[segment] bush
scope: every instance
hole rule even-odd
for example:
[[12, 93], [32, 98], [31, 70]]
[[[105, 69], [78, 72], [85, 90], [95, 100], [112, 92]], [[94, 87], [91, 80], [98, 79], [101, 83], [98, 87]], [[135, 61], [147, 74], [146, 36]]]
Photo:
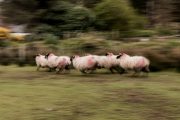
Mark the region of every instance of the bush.
[[60, 38], [56, 36], [53, 34], [47, 33], [43, 33], [41, 34], [34, 34], [26, 36], [25, 40], [28, 41], [45, 41], [45, 44], [57, 44], [59, 39]]
[[96, 28], [102, 30], [111, 30], [126, 31], [130, 30], [134, 28], [140, 28], [144, 26], [145, 20], [144, 18], [138, 15], [128, 1], [124, 0], [104, 0], [104, 1], [96, 5], [98, 6], [95, 7], [96, 21]]
[[98, 50], [98, 45], [91, 43], [86, 43], [82, 45], [81, 45], [80, 49], [85, 52], [90, 53], [88, 52], [93, 52]]
[[176, 31], [170, 29], [170, 28], [158, 26], [158, 27], [155, 28], [156, 32], [157, 30], [158, 35], [171, 35], [176, 34]]
[[73, 4], [67, 1], [56, 0], [58, 1], [49, 2], [49, 8], [45, 9], [43, 14], [40, 13], [40, 16], [36, 16], [38, 17], [39, 20], [40, 18], [41, 23], [37, 24], [31, 31], [38, 34], [44, 33], [48, 33], [53, 34], [56, 36], [63, 37], [63, 32], [70, 31], [75, 31], [73, 30], [82, 31], [87, 30], [91, 25], [94, 20], [94, 16], [93, 12], [89, 9], [79, 5]]
[[124, 34], [125, 36], [130, 37], [152, 37], [152, 36], [157, 34], [156, 31], [152, 30], [132, 30], [127, 33], [129, 34]]
[[38, 35], [36, 34], [33, 34], [25, 36], [25, 41], [31, 42], [34, 41], [38, 41], [39, 39], [38, 40]]
[[52, 34], [44, 34], [43, 33], [42, 38], [45, 42], [45, 44], [52, 44], [57, 45], [59, 41], [59, 38], [56, 36]]
[[0, 47], [7, 47], [11, 45], [11, 42], [8, 40], [0, 40]]
[[94, 13], [87, 8], [80, 6], [76, 6], [72, 8], [68, 11], [68, 12], [66, 16], [66, 23], [63, 27], [62, 25], [63, 29], [70, 31], [69, 30], [71, 31], [74, 30], [78, 30], [83, 31], [90, 27], [94, 21], [95, 17], [94, 19]]

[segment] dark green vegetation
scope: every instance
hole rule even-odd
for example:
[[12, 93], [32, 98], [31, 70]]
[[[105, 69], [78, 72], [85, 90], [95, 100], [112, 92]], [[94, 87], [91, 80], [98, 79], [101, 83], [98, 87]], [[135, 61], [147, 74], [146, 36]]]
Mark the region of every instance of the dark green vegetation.
[[43, 71], [37, 72], [35, 67], [29, 67], [5, 66], [0, 66], [0, 116], [0, 120], [179, 120], [180, 118], [180, 78], [180, 74], [172, 72], [166, 72], [150, 73], [148, 77], [131, 77], [127, 75], [110, 74], [109, 71], [97, 71], [97, 74], [84, 75], [76, 71], [71, 71], [71, 74], [58, 75], [56, 74]]
[[168, 34], [174, 32], [177, 34], [179, 27], [179, 8], [180, 4], [179, 0], [118, 0], [3, 0], [0, 5], [1, 9], [1, 15], [4, 22], [6, 23], [26, 25], [27, 27], [26, 31], [36, 33], [39, 35], [41, 33], [50, 33], [61, 38], [62, 38], [65, 33], [74, 31], [78, 32], [97, 31], [116, 31], [121, 32], [120, 37], [136, 35], [129, 35], [129, 33], [138, 33], [135, 31], [144, 30], [156, 30], [157, 28], [163, 29]]

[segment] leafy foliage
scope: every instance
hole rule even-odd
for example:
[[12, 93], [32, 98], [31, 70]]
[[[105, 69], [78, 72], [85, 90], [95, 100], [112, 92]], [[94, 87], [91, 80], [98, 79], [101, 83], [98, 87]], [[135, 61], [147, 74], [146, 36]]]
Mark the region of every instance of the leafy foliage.
[[103, 30], [120, 30], [120, 31], [124, 30], [128, 30], [133, 28], [142, 26], [143, 24], [142, 20], [144, 20], [139, 16], [138, 16], [134, 9], [130, 6], [129, 2], [128, 2], [124, 0], [104, 0], [104, 1], [100, 3], [96, 6], [95, 11], [97, 17], [97, 21], [96, 22], [97, 28], [99, 28]]
[[[36, 0], [28, 0], [28, 2], [23, 0], [18, 0], [12, 1], [14, 0], [7, 0], [9, 1], [4, 1], [2, 5], [4, 9], [3, 8], [3, 12], [4, 16], [8, 16], [4, 20], [8, 22], [11, 22], [17, 24], [27, 24], [30, 29], [31, 27], [31, 31], [35, 32], [36, 33], [51, 33], [56, 35], [61, 36], [61, 35], [63, 31], [80, 30], [85, 30], [90, 26], [94, 19], [93, 20], [93, 15], [91, 11], [89, 9], [82, 6], [76, 5], [69, 2], [60, 0], [44, 1], [41, 0], [37, 2]], [[16, 15], [13, 18], [12, 15]]]
[[32, 21], [34, 17], [34, 14], [37, 9], [38, 5], [38, 2], [35, 0], [5, 0], [1, 2], [2, 11], [2, 15], [5, 16], [4, 19], [5, 22], [10, 23], [23, 24], [27, 23], [25, 24], [30, 24]]
[[45, 41], [46, 44], [52, 44], [56, 45], [58, 42], [59, 38], [56, 36], [52, 34], [45, 34], [42, 36]]

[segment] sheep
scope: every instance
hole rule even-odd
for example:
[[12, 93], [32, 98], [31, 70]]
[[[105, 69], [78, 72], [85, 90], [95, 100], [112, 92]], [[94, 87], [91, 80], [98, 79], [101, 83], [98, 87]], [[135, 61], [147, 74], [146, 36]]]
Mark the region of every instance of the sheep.
[[95, 70], [96, 70], [97, 63], [95, 59], [92, 55], [89, 55], [81, 57], [76, 55], [77, 56], [72, 56], [71, 59], [72, 65], [73, 63], [74, 68], [82, 72], [83, 73], [90, 73], [94, 71]]
[[116, 59], [117, 55], [115, 55], [112, 53], [106, 53], [105, 56], [101, 56], [93, 55], [97, 62], [97, 67], [100, 68], [105, 68], [110, 70], [112, 74], [113, 73], [115, 72], [113, 71], [114, 69], [120, 73], [118, 60]]
[[38, 54], [37, 56], [36, 54], [35, 61], [37, 66], [37, 70], [38, 72], [40, 68], [47, 68], [48, 66], [48, 62], [44, 55]]
[[57, 73], [61, 72], [66, 69], [67, 70], [71, 69], [69, 68], [71, 64], [70, 57], [66, 56], [57, 56], [52, 53], [48, 53], [46, 56], [46, 58], [48, 62], [48, 66], [53, 69], [54, 67], [56, 69]]
[[64, 70], [68, 70], [69, 72], [71, 64], [70, 57], [68, 56], [60, 56], [58, 57], [59, 61], [57, 68], [58, 73], [59, 72]]
[[119, 53], [119, 56], [118, 54], [117, 59], [119, 59], [119, 64], [124, 70], [125, 71], [129, 70], [133, 70], [136, 72], [134, 73], [144, 72], [148, 73], [150, 71], [149, 69], [150, 61], [146, 58], [142, 56], [130, 56], [124, 53]]
[[119, 61], [116, 59], [117, 55], [115, 55], [112, 53], [107, 52], [106, 55], [108, 59], [109, 63], [109, 68], [112, 74], [113, 73], [115, 72], [112, 70], [116, 70], [119, 74], [120, 73], [122, 72], [120, 71], [121, 67], [119, 65]]

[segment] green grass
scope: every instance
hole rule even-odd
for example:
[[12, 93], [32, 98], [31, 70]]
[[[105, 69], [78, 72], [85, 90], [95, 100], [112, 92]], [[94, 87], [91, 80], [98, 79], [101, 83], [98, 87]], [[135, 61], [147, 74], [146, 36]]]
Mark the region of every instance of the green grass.
[[37, 72], [35, 67], [22, 67], [22, 68], [14, 66], [0, 66], [0, 120], [180, 120], [180, 73], [168, 72], [150, 73], [148, 77], [132, 77], [129, 75], [110, 74], [109, 71], [96, 71], [97, 74], [84, 75], [74, 70], [69, 74], [58, 74], [46, 72], [44, 70]]

